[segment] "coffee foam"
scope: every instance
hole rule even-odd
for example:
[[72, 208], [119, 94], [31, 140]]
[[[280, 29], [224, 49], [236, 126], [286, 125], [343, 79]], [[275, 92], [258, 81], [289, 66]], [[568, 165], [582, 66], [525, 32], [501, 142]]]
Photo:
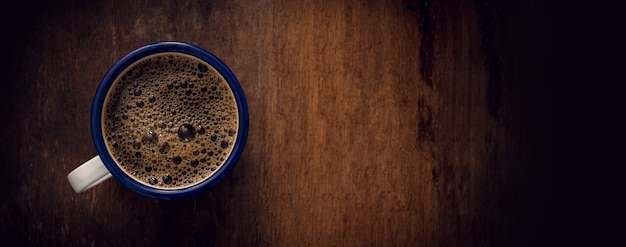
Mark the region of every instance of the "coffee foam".
[[205, 180], [217, 171], [230, 154], [237, 136], [238, 122], [237, 104], [232, 91], [222, 76], [210, 65], [195, 57], [179, 53], [159, 53], [142, 59], [134, 63], [122, 72], [112, 85], [106, 97], [102, 115], [102, 132], [106, 145], [114, 160], [125, 173], [145, 185], [162, 189], [178, 189], [192, 186]]

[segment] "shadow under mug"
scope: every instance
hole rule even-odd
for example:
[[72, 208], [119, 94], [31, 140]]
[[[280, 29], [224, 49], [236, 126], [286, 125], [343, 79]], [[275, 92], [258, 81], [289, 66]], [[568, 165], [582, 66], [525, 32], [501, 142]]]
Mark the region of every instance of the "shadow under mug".
[[[125, 56], [112, 66], [101, 81], [94, 98], [91, 114], [91, 127], [93, 139], [98, 155], [78, 167], [68, 175], [68, 179], [74, 190], [78, 193], [82, 192], [106, 180], [112, 176], [129, 188], [141, 194], [151, 197], [162, 199], [172, 199], [191, 196], [203, 191], [215, 185], [225, 177], [233, 167], [243, 152], [247, 136], [249, 122], [247, 105], [244, 93], [237, 79], [230, 69], [214, 55], [203, 49], [193, 45], [179, 42], [162, 42], [151, 44], [138, 48]], [[106, 146], [102, 128], [102, 114], [107, 93], [120, 74], [127, 68], [143, 58], [160, 53], [179, 53], [192, 56], [209, 64], [225, 79], [233, 94], [237, 105], [238, 115], [238, 129], [231, 153], [211, 176], [192, 186], [175, 189], [166, 189], [149, 186], [136, 180], [126, 173], [115, 162]]]

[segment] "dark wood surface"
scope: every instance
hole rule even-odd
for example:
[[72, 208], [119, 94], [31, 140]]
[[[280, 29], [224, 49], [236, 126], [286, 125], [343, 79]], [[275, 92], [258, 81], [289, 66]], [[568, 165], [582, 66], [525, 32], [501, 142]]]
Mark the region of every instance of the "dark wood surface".
[[[0, 246], [28, 245], [95, 246], [442, 246], [538, 246], [549, 235], [548, 180], [551, 155], [549, 103], [549, 91], [540, 80], [540, 3], [533, 1], [503, 4], [498, 1], [220, 1], [191, 1], [62, 1], [35, 4], [25, 1], [8, 4], [2, 11], [1, 138], [5, 144], [0, 145], [3, 197], [0, 207]], [[66, 180], [67, 173], [96, 154], [89, 128], [91, 101], [102, 76], [121, 56], [145, 44], [168, 40], [184, 41], [203, 47], [220, 57], [237, 75], [247, 96], [250, 114], [250, 129], [246, 148], [236, 167], [219, 185], [195, 197], [172, 201], [163, 201], [140, 196], [112, 179], [84, 193], [75, 194]]]

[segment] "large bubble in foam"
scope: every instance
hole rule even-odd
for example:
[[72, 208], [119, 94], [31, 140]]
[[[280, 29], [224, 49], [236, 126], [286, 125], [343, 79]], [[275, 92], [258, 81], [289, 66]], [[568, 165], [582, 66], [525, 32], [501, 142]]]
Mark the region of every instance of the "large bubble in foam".
[[186, 142], [191, 141], [195, 136], [195, 132], [196, 134], [195, 128], [190, 124], [184, 124], [180, 126], [178, 130], [178, 135], [180, 139]]

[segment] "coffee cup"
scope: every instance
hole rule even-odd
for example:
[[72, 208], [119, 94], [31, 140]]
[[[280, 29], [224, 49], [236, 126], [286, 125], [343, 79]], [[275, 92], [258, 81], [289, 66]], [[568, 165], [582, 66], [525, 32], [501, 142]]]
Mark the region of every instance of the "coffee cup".
[[68, 175], [68, 181], [78, 194], [112, 177], [131, 189], [146, 196], [163, 199], [172, 199], [191, 196], [214, 186], [230, 172], [243, 152], [248, 132], [248, 111], [244, 93], [237, 79], [231, 70], [213, 54], [194, 45], [178, 42], [162, 42], [144, 46], [133, 51], [115, 63], [105, 75], [96, 91], [91, 112], [91, 127], [93, 140], [97, 151], [96, 156], [79, 166]]

